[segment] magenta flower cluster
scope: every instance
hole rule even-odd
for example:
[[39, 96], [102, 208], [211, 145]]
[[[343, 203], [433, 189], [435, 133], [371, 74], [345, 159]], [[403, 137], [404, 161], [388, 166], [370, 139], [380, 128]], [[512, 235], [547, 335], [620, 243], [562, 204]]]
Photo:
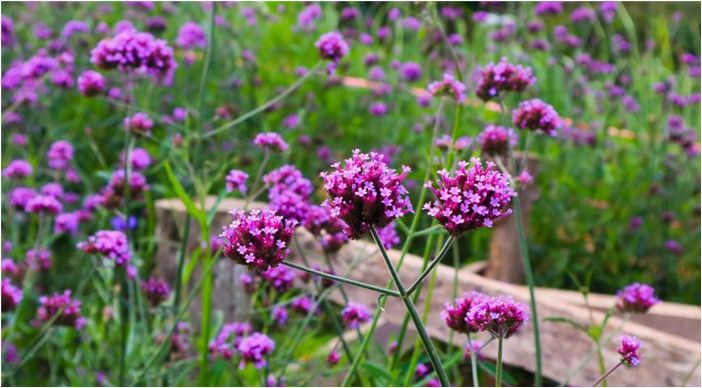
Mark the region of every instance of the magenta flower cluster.
[[561, 125], [561, 121], [557, 113], [553, 107], [539, 99], [531, 99], [533, 100], [522, 101], [513, 112], [513, 123], [517, 128], [534, 131], [540, 131], [550, 136], [556, 136], [557, 130]]
[[367, 307], [359, 303], [349, 302], [345, 308], [341, 312], [343, 324], [348, 328], [355, 329], [359, 327], [360, 325], [369, 321], [371, 317], [371, 315]]
[[454, 78], [451, 74], [445, 73], [442, 80], [432, 82], [428, 85], [427, 89], [431, 96], [435, 97], [438, 96], [448, 96], [454, 98], [458, 103], [462, 103], [465, 99], [466, 95], [466, 86], [462, 83]]
[[240, 170], [234, 170], [230, 170], [225, 179], [225, 184], [227, 192], [231, 192], [237, 190], [242, 194], [246, 194], [247, 190], [246, 182], [250, 175]]
[[2, 306], [2, 311], [12, 311], [18, 306], [22, 299], [23, 295], [22, 290], [12, 284], [10, 279], [6, 278], [2, 279], [1, 288], [1, 292], [2, 296], [1, 300]]
[[509, 177], [496, 169], [494, 163], [487, 161], [485, 169], [479, 159], [473, 157], [471, 166], [467, 171], [468, 163], [464, 161], [459, 162], [454, 178], [445, 170], [439, 171], [438, 189], [429, 181], [424, 185], [435, 194], [436, 200], [425, 204], [424, 208], [429, 215], [437, 219], [453, 237], [457, 237], [470, 230], [493, 226], [494, 221], [511, 214], [511, 209], [507, 208], [512, 198], [517, 195], [510, 186]]
[[275, 267], [287, 257], [289, 253], [288, 245], [292, 237], [296, 223], [294, 220], [285, 220], [271, 210], [265, 209], [263, 210], [253, 210], [248, 213], [242, 210], [235, 210], [230, 213], [233, 217], [233, 222], [224, 228], [220, 238], [223, 248], [223, 255], [238, 263], [259, 271], [264, 271], [271, 267]]
[[12, 160], [8, 165], [2, 172], [2, 176], [6, 178], [15, 179], [21, 179], [31, 175], [33, 171], [31, 164], [24, 160]]
[[410, 169], [404, 165], [400, 174], [383, 163], [383, 155], [375, 153], [366, 154], [354, 149], [352, 158], [346, 159], [343, 166], [339, 162], [332, 165], [333, 171], [320, 173], [324, 182], [324, 186], [329, 195], [329, 199], [325, 200], [322, 205], [330, 211], [331, 216], [341, 218], [347, 225], [346, 231], [350, 239], [359, 239], [373, 227], [384, 227], [395, 219], [413, 211], [406, 189], [402, 183]]
[[616, 294], [617, 299], [616, 304], [617, 309], [622, 312], [641, 313], [645, 313], [654, 305], [661, 301], [655, 296], [654, 288], [646, 284], [634, 283], [625, 287]]
[[106, 230], [102, 230], [89, 237], [87, 242], [82, 242], [78, 243], [77, 247], [87, 253], [96, 253], [115, 262], [116, 266], [126, 266], [130, 262], [132, 254], [128, 242], [127, 237], [122, 231]]
[[510, 296], [499, 296], [497, 297], [489, 297], [472, 307], [466, 315], [465, 319], [468, 326], [474, 331], [478, 332], [483, 331], [487, 331], [495, 337], [500, 338], [508, 338], [522, 327], [528, 320], [527, 306], [525, 304], [516, 302]]
[[156, 306], [167, 299], [171, 293], [171, 289], [166, 281], [156, 278], [151, 278], [147, 280], [142, 281], [141, 286], [151, 306]]
[[77, 81], [80, 92], [85, 96], [90, 97], [101, 94], [105, 91], [106, 85], [105, 79], [102, 74], [91, 70], [87, 70], [79, 76]]
[[177, 65], [175, 61], [173, 51], [164, 40], [156, 39], [150, 34], [128, 29], [111, 38], [102, 39], [91, 52], [91, 62], [101, 69], [117, 69], [122, 72], [145, 74], [159, 80], [168, 86], [172, 81], [173, 75]]
[[621, 357], [621, 362], [630, 367], [635, 367], [639, 365], [641, 357], [639, 353], [639, 350], [641, 346], [641, 341], [637, 337], [624, 335], [620, 337], [620, 345], [617, 350]]
[[488, 101], [499, 97], [506, 92], [521, 92], [530, 86], [534, 84], [536, 80], [532, 73], [531, 68], [520, 65], [514, 65], [508, 62], [506, 57], [503, 57], [498, 64], [490, 63], [481, 69], [475, 93], [477, 97], [484, 101]]
[[329, 74], [333, 73], [340, 60], [348, 54], [350, 50], [349, 45], [344, 40], [341, 34], [337, 32], [329, 32], [324, 34], [316, 41], [315, 46], [318, 50], [321, 58], [332, 61], [328, 69]]
[[247, 363], [251, 363], [258, 369], [265, 367], [267, 363], [266, 357], [271, 354], [275, 347], [275, 342], [269, 337], [264, 334], [258, 333], [254, 333], [241, 340], [237, 348], [242, 358], [240, 364], [240, 369], [243, 369]]
[[71, 290], [65, 290], [64, 293], [58, 293], [48, 296], [43, 296], [39, 298], [40, 305], [37, 310], [37, 319], [36, 323], [39, 325], [43, 324], [54, 318], [53, 325], [74, 327], [80, 330], [86, 323], [86, 319], [81, 314], [81, 305], [80, 301], [71, 298]]
[[291, 219], [300, 223], [304, 221], [310, 206], [309, 199], [313, 189], [312, 183], [307, 179], [303, 175], [298, 169], [291, 165], [285, 165], [264, 176], [263, 181], [270, 186], [269, 193], [270, 208], [274, 210], [280, 215], [287, 219]]
[[289, 290], [293, 287], [296, 277], [296, 273], [290, 268], [283, 266], [278, 266], [276, 267], [272, 267], [268, 269], [260, 274], [263, 280], [279, 293], [283, 293]]
[[288, 149], [288, 145], [282, 138], [279, 134], [272, 132], [265, 132], [257, 135], [254, 140], [254, 144], [263, 149], [271, 150], [277, 152], [283, 152]]
[[481, 293], [474, 291], [472, 291], [454, 300], [454, 304], [446, 303], [444, 309], [440, 314], [440, 317], [449, 328], [460, 333], [468, 334], [477, 331], [474, 326], [470, 326], [466, 320], [466, 317], [471, 308], [483, 302], [487, 299], [487, 296]]
[[345, 231], [347, 226], [343, 221], [338, 218], [331, 216], [327, 208], [320, 206], [310, 206], [307, 213], [307, 216], [303, 224], [304, 227], [319, 239], [322, 249], [327, 253], [337, 252], [344, 245], [348, 242], [348, 237]]
[[252, 330], [251, 324], [244, 322], [231, 322], [223, 325], [216, 337], [209, 343], [208, 347], [211, 357], [216, 358], [221, 357], [227, 360], [231, 359], [234, 355], [237, 347], [243, 338], [249, 335]]
[[187, 21], [178, 31], [178, 35], [176, 39], [176, 45], [184, 49], [203, 48], [207, 46], [207, 40], [204, 31], [200, 25], [191, 21]]
[[493, 125], [488, 125], [477, 137], [476, 139], [481, 148], [482, 152], [488, 155], [507, 155], [510, 149], [514, 149], [517, 145], [518, 141], [518, 134], [511, 128]]

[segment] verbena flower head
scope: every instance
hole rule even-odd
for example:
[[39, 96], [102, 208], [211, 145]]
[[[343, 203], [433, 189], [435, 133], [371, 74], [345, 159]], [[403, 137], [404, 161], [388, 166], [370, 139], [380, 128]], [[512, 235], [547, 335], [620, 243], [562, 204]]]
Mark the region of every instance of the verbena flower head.
[[[152, 161], [150, 154], [145, 149], [141, 148], [134, 148], [129, 155], [131, 166], [134, 171], [141, 171], [146, 169], [151, 165]], [[120, 156], [120, 160], [123, 166], [125, 161], [125, 156], [123, 152]]]
[[646, 284], [634, 283], [625, 287], [616, 294], [617, 299], [616, 304], [618, 310], [622, 312], [645, 313], [654, 305], [661, 301], [654, 295], [654, 288]]
[[272, 132], [265, 132], [257, 135], [254, 140], [254, 144], [263, 149], [268, 149], [277, 152], [285, 152], [288, 148], [288, 144], [283, 140], [281, 136], [276, 133]]
[[468, 313], [472, 307], [482, 302], [488, 298], [487, 296], [476, 291], [472, 291], [469, 293], [465, 293], [462, 297], [456, 298], [453, 305], [446, 303], [440, 315], [441, 318], [449, 328], [460, 333], [469, 333], [477, 331], [475, 327], [468, 325], [465, 319]]
[[338, 218], [331, 216], [327, 208], [320, 206], [310, 206], [305, 220], [303, 226], [314, 235], [319, 238], [320, 243], [324, 252], [329, 253], [338, 251], [341, 247], [347, 243], [348, 237], [345, 232], [346, 224]]
[[534, 131], [540, 131], [550, 136], [556, 136], [557, 130], [561, 125], [561, 121], [557, 113], [553, 107], [539, 99], [531, 99], [533, 100], [522, 101], [513, 112], [513, 123], [517, 128]]
[[229, 172], [225, 179], [226, 188], [227, 192], [231, 192], [237, 190], [242, 194], [246, 194], [247, 190], [246, 182], [250, 175], [240, 170], [236, 170], [234, 169], [229, 171]]
[[427, 88], [428, 91], [433, 97], [445, 95], [454, 98], [458, 103], [462, 103], [465, 99], [466, 93], [466, 88], [464, 84], [454, 78], [451, 74], [445, 73], [441, 81], [435, 81], [430, 83]]
[[132, 116], [124, 119], [124, 128], [127, 130], [137, 134], [150, 133], [150, 132], [154, 125], [153, 121], [149, 118], [148, 114], [142, 112], [138, 112]]
[[28, 250], [25, 256], [26, 262], [30, 268], [31, 268], [35, 271], [44, 271], [48, 270], [52, 267], [52, 263], [51, 252], [47, 249], [32, 249]]
[[343, 166], [339, 162], [332, 165], [333, 171], [320, 173], [330, 198], [324, 201], [322, 205], [330, 211], [330, 216], [342, 219], [347, 225], [346, 231], [350, 239], [359, 239], [373, 227], [383, 228], [395, 219], [413, 211], [406, 189], [402, 183], [410, 169], [404, 165], [400, 174], [383, 163], [383, 155], [375, 153], [366, 154], [354, 149], [352, 158], [346, 159]]
[[36, 195], [27, 201], [25, 207], [25, 212], [32, 213], [54, 215], [61, 213], [63, 209], [63, 205], [54, 196], [44, 195]]
[[506, 57], [503, 57], [498, 64], [490, 63], [481, 69], [475, 94], [484, 101], [488, 101], [499, 97], [503, 94], [509, 92], [521, 92], [530, 86], [534, 84], [536, 80], [532, 73], [531, 68], [520, 65], [514, 65], [508, 62]]
[[106, 86], [106, 82], [104, 77], [99, 73], [91, 70], [87, 70], [81, 74], [78, 78], [77, 82], [79, 90], [83, 95], [89, 97], [104, 93]]
[[465, 318], [466, 324], [475, 331], [487, 331], [495, 337], [502, 338], [507, 338], [513, 334], [523, 326], [528, 321], [527, 305], [515, 302], [510, 296], [501, 296], [499, 297], [491, 297], [471, 307]]
[[41, 325], [49, 321], [58, 314], [58, 317], [53, 321], [53, 325], [74, 327], [79, 330], [84, 326], [86, 322], [85, 318], [81, 314], [81, 305], [80, 301], [71, 298], [71, 290], [65, 290], [64, 293], [58, 293], [48, 296], [40, 296], [39, 301], [40, 305], [37, 311], [37, 324]]
[[405, 81], [412, 82], [416, 81], [420, 79], [422, 75], [422, 70], [421, 65], [415, 62], [406, 62], [401, 65], [400, 70], [400, 75]]
[[341, 313], [344, 324], [347, 328], [355, 329], [359, 327], [360, 325], [369, 321], [371, 317], [371, 315], [367, 307], [359, 303], [349, 302], [345, 308], [343, 309]]
[[391, 249], [397, 246], [400, 242], [400, 238], [396, 230], [396, 226], [395, 222], [391, 222], [391, 223], [384, 227], [377, 230], [379, 238], [385, 249]]
[[275, 267], [272, 267], [261, 273], [261, 277], [272, 287], [279, 293], [283, 293], [289, 290], [293, 287], [296, 276], [296, 272], [286, 266], [279, 266]]
[[296, 223], [294, 220], [285, 220], [273, 211], [265, 209], [247, 212], [240, 210], [235, 210], [230, 213], [233, 217], [233, 222], [224, 228], [220, 238], [223, 248], [223, 255], [238, 263], [260, 271], [264, 271], [271, 267], [275, 267], [287, 257], [289, 253], [288, 245], [293, 234]]
[[271, 311], [271, 316], [278, 326], [284, 326], [288, 319], [288, 310], [283, 306], [274, 306], [272, 310]]
[[415, 372], [415, 378], [420, 379], [421, 379], [428, 375], [431, 371], [431, 370], [427, 365], [423, 363], [419, 363], [416, 367]]
[[513, 129], [494, 125], [488, 125], [477, 137], [477, 141], [480, 145], [482, 152], [488, 155], [507, 155], [510, 149], [516, 148], [518, 141], [518, 135]]
[[31, 200], [39, 194], [34, 189], [26, 187], [16, 187], [10, 191], [9, 199], [10, 205], [18, 209], [22, 210], [26, 210], [26, 207], [30, 200]]
[[2, 274], [5, 279], [9, 278], [16, 281], [21, 281], [23, 276], [23, 270], [13, 259], [9, 258], [3, 258], [1, 262], [1, 268]]
[[[301, 295], [291, 300], [290, 306], [294, 311], [303, 315], [309, 314], [315, 306], [314, 300], [310, 297], [306, 295]], [[315, 315], [316, 313], [319, 311], [315, 311]]]
[[269, 337], [260, 333], [254, 333], [240, 341], [237, 348], [241, 355], [242, 359], [240, 365], [240, 369], [243, 369], [246, 364], [249, 363], [253, 364], [255, 368], [260, 369], [267, 365], [267, 360], [264, 358], [272, 353], [275, 348], [275, 342]]
[[333, 366], [337, 365], [339, 362], [341, 357], [337, 351], [336, 350], [332, 350], [329, 354], [327, 358], [327, 361], [328, 365]]
[[223, 325], [216, 337], [209, 343], [208, 347], [210, 354], [213, 358], [221, 357], [227, 360], [231, 359], [235, 352], [236, 348], [244, 337], [248, 335], [252, 330], [251, 324], [244, 322], [231, 322]]
[[89, 237], [87, 242], [82, 242], [78, 243], [77, 247], [87, 253], [96, 253], [115, 262], [119, 266], [125, 266], [130, 262], [132, 254], [128, 242], [127, 237], [122, 231], [106, 230], [102, 230]]
[[620, 344], [617, 350], [621, 357], [621, 362], [630, 367], [635, 367], [639, 365], [641, 357], [639, 353], [639, 350], [641, 346], [641, 341], [637, 337], [633, 336], [627, 336], [625, 335], [620, 337]]
[[156, 278], [151, 278], [141, 282], [141, 286], [151, 306], [156, 306], [167, 299], [171, 293], [171, 289], [166, 281]]
[[168, 85], [172, 82], [173, 75], [177, 65], [175, 61], [173, 51], [164, 40], [155, 39], [151, 34], [136, 31], [132, 29], [128, 29], [111, 38], [103, 39], [91, 52], [91, 62], [101, 69], [117, 69], [122, 72], [129, 73], [146, 74]]
[[337, 32], [329, 32], [324, 34], [316, 41], [315, 46], [318, 50], [321, 58], [333, 61], [328, 68], [329, 74], [333, 73], [340, 60], [348, 54], [350, 50], [349, 45], [344, 40], [341, 34]]
[[57, 170], [65, 170], [69, 167], [72, 160], [74, 156], [74, 149], [70, 142], [62, 140], [60, 140], [51, 144], [51, 145], [47, 153], [48, 164], [50, 168]]
[[3, 312], [9, 311], [13, 311], [17, 307], [21, 301], [23, 296], [22, 290], [12, 284], [10, 279], [6, 278], [2, 280], [1, 288], [2, 300], [1, 298]]
[[537, 3], [534, 9], [534, 13], [539, 16], [548, 15], [555, 15], [563, 12], [563, 2], [559, 1], [542, 1]]
[[434, 193], [436, 200], [425, 204], [424, 208], [429, 215], [437, 219], [447, 230], [452, 236], [457, 237], [470, 230], [486, 227], [490, 228], [496, 220], [511, 214], [511, 209], [508, 208], [512, 198], [517, 195], [510, 186], [509, 177], [496, 169], [494, 163], [487, 161], [485, 169], [479, 159], [473, 157], [471, 166], [467, 171], [468, 163], [464, 161], [459, 162], [454, 178], [445, 170], [439, 171], [438, 189], [434, 187], [433, 183], [429, 181], [424, 185]]
[[32, 166], [27, 161], [23, 160], [12, 160], [5, 169], [2, 170], [2, 176], [6, 178], [15, 179], [21, 179], [26, 177], [32, 174], [33, 170]]
[[176, 41], [176, 45], [185, 49], [200, 48], [206, 47], [207, 41], [204, 31], [200, 25], [191, 21], [187, 21], [184, 25], [180, 27]]

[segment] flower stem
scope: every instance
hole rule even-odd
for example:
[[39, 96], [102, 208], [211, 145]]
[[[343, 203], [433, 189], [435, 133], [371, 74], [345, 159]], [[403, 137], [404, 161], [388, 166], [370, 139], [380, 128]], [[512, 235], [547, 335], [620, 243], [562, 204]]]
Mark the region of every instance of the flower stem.
[[601, 380], [602, 385], [603, 387], [607, 387], [608, 386], [605, 373], [606, 369], [605, 362], [602, 350], [602, 346], [601, 345], [598, 340], [598, 342], [596, 342], [596, 352], [598, 360], [598, 364], [600, 375], [605, 375]]
[[371, 234], [376, 243], [389, 270], [403, 301], [409, 312], [429, 357], [437, 374], [442, 386], [449, 386], [449, 381], [438, 354], [423, 324], [420, 316], [411, 297], [407, 292], [392, 263], [389, 258], [375, 227], [371, 227]]
[[468, 334], [468, 343], [470, 351], [471, 369], [473, 384], [475, 388], [479, 387], [479, 383], [477, 367], [477, 354], [478, 350], [474, 349], [472, 344], [472, 340], [470, 334]]
[[398, 292], [393, 290], [357, 281], [343, 277], [335, 275], [330, 274], [307, 267], [294, 263], [286, 261], [283, 261], [282, 264], [296, 269], [339, 282], [353, 285], [373, 291], [386, 295], [390, 296], [399, 297], [401, 296]]
[[592, 386], [595, 387], [599, 385], [601, 383], [605, 381], [607, 377], [615, 371], [618, 367], [622, 365], [622, 363], [621, 361], [617, 364], [607, 372], [595, 382]]
[[496, 368], [495, 379], [495, 387], [501, 387], [502, 382], [503, 364], [502, 366], [503, 344], [503, 338], [498, 336], [498, 348]]

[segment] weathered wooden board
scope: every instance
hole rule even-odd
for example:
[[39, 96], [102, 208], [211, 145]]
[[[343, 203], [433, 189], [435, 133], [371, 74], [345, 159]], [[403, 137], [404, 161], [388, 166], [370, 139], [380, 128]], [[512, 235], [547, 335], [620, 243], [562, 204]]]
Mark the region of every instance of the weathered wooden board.
[[[700, 307], [661, 303], [636, 319], [623, 324], [623, 333], [638, 336], [644, 343], [642, 364], [638, 369], [617, 371], [609, 380], [611, 385], [632, 386], [682, 385], [686, 377], [692, 373], [688, 386], [700, 386], [700, 370], [696, 368], [700, 355], [699, 333], [700, 329]], [[564, 381], [594, 348], [586, 337], [566, 325], [541, 321], [544, 376], [557, 381]], [[354, 241], [343, 248], [335, 259], [337, 273], [345, 273], [349, 264], [354, 261], [357, 265], [350, 274], [351, 278], [383, 286], [391, 279], [375, 246], [369, 241]], [[179, 233], [173, 228], [184, 223], [185, 210], [178, 200], [160, 200], [156, 205], [160, 223], [159, 232], [161, 246], [157, 259], [157, 269], [169, 279], [175, 278]], [[244, 269], [224, 260], [215, 268], [215, 285], [214, 308], [222, 311], [226, 319], [235, 319], [246, 307], [246, 298], [241, 291], [238, 274]], [[537, 298], [540, 319], [560, 315], [586, 324], [590, 315], [576, 292], [537, 288]], [[449, 331], [438, 316], [445, 302], [452, 300], [454, 269], [440, 264], [436, 270], [436, 285], [426, 325], [431, 336], [437, 340], [448, 341]], [[474, 267], [461, 269], [458, 273], [459, 293], [476, 290], [489, 294], [507, 294], [528, 304], [528, 290], [523, 286], [492, 280], [475, 273]], [[529, 370], [534, 368], [534, 353], [532, 327], [531, 323], [505, 342], [505, 362]], [[317, 243], [309, 233], [300, 228], [296, 233], [308, 260], [322, 264], [323, 260]], [[222, 226], [230, 221], [227, 211], [243, 206], [241, 201], [227, 199], [221, 202], [212, 232], [218, 235]], [[399, 325], [406, 309], [400, 300], [390, 299], [381, 318], [387, 323]], [[403, 281], [408, 285], [420, 271], [423, 259], [413, 255], [407, 255], [400, 272]], [[599, 376], [594, 357], [570, 383], [574, 385], [591, 385]], [[374, 308], [377, 302], [377, 295], [367, 290], [354, 287], [345, 287], [350, 299]], [[591, 302], [596, 308], [593, 315], [596, 320], [602, 319], [604, 309], [612, 305], [613, 298], [602, 295], [592, 295]], [[614, 341], [605, 347], [605, 360], [608, 365], [614, 365], [618, 360]], [[608, 326], [608, 334], [614, 332], [622, 323], [619, 317], [613, 317]], [[483, 351], [489, 357], [495, 357], [496, 349], [492, 344]], [[394, 263], [398, 261], [400, 252], [392, 250], [388, 254]], [[426, 295], [422, 293], [418, 306], [421, 312], [424, 308]], [[337, 291], [331, 294], [332, 300], [341, 303], [342, 297]], [[191, 314], [197, 315], [200, 307], [196, 305], [191, 308]], [[194, 229], [191, 247], [198, 243]], [[291, 260], [298, 260], [294, 251]], [[212, 206], [214, 200], [210, 199], [207, 206]]]

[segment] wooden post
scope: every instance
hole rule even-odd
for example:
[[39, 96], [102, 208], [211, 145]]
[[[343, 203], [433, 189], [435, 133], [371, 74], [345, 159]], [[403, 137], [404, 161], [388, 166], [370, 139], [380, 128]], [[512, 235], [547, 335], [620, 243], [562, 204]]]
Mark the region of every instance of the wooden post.
[[[497, 222], [493, 227], [485, 276], [489, 278], [511, 283], [524, 283], [524, 272], [519, 250], [516, 218], [512, 215]], [[521, 199], [523, 222], [526, 231], [528, 227], [533, 204], [539, 195], [538, 187], [533, 183], [517, 192]], [[532, 155], [528, 155], [526, 164], [528, 172], [535, 177], [539, 167], [538, 158]], [[515, 153], [515, 159], [517, 163], [521, 163], [523, 153]]]

